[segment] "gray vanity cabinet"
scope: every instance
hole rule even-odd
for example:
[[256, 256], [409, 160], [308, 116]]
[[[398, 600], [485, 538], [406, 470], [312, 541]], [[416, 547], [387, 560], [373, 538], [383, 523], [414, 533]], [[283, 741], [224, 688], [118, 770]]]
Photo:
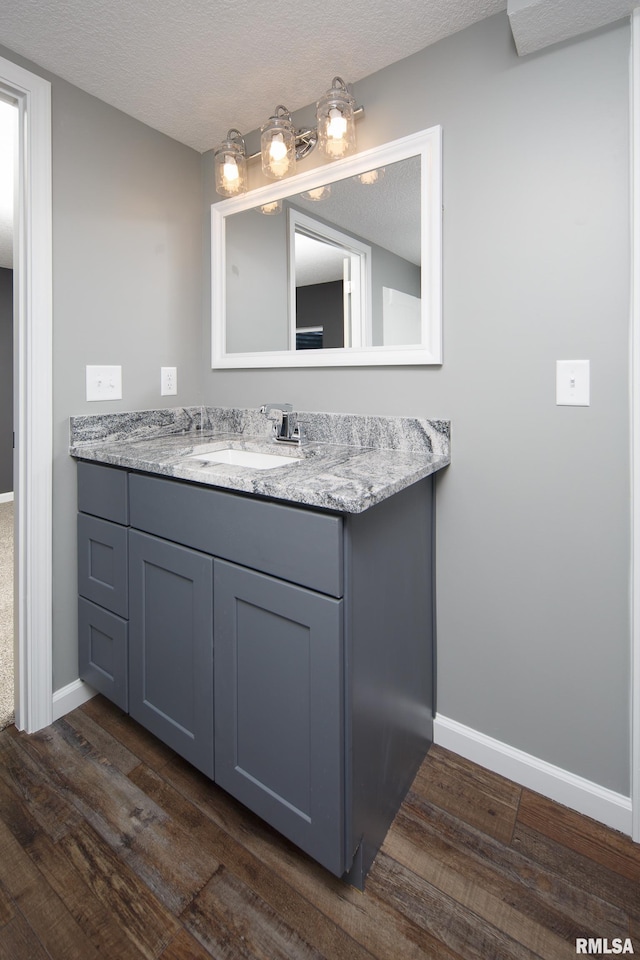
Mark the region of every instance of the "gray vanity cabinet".
[[[78, 466], [79, 508], [80, 675], [275, 828], [335, 874], [360, 887], [432, 740], [434, 619], [432, 569], [433, 527], [433, 477], [427, 477], [358, 515], [324, 511], [228, 492], [207, 486], [80, 461]], [[109, 581], [122, 583], [125, 604], [118, 608]], [[128, 575], [115, 571], [119, 557]]]
[[214, 777], [213, 726], [213, 561], [211, 557], [176, 544], [132, 530], [129, 534], [130, 632], [129, 665], [129, 714], [210, 778]]
[[342, 601], [269, 577], [243, 567], [217, 560], [214, 565], [215, 623], [215, 728], [216, 782], [338, 876], [344, 871], [344, 754]]

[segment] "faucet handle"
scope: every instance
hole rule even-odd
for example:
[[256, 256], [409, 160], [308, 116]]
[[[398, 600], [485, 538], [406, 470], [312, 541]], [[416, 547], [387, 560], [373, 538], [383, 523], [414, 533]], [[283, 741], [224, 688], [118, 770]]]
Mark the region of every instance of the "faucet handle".
[[297, 418], [295, 425], [291, 433], [291, 440], [301, 445], [306, 439], [305, 429], [304, 424], [308, 421], [304, 421]]
[[293, 406], [289, 403], [267, 403], [260, 408], [260, 412], [268, 416], [274, 410], [284, 413], [293, 411]]

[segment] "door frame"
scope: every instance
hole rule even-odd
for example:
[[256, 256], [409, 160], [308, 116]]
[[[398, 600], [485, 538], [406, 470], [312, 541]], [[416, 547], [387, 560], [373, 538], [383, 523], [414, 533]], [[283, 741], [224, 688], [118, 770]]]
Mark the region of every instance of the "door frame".
[[52, 630], [52, 198], [51, 171], [51, 83], [12, 62], [0, 57], [0, 92], [18, 102], [18, 136], [14, 252], [14, 378], [15, 604], [15, 699], [16, 727], [31, 733], [53, 722]]
[[630, 408], [631, 512], [631, 571], [630, 592], [631, 614], [631, 777], [632, 839], [640, 843], [640, 9], [635, 9], [631, 16], [630, 111], [630, 135], [631, 157], [630, 169], [631, 197], [631, 319], [630, 342]]

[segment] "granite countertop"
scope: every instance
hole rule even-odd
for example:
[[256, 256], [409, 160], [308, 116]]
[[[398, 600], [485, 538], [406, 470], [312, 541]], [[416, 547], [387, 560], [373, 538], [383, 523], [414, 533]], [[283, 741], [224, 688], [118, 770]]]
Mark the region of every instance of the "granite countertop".
[[[271, 423], [257, 410], [196, 407], [70, 418], [70, 454], [75, 458], [108, 464], [253, 495], [345, 513], [359, 513], [446, 466], [450, 462], [449, 421], [299, 412], [308, 441], [298, 446], [274, 441]], [[301, 460], [267, 470], [189, 459], [192, 455], [230, 447]]]

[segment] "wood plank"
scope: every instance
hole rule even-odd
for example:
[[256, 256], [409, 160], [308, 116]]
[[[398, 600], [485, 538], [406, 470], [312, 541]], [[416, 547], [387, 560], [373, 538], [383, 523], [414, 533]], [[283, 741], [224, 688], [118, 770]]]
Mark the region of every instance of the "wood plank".
[[160, 956], [159, 960], [211, 960], [211, 955], [186, 929], [182, 928], [163, 952]]
[[278, 914], [246, 885], [222, 865], [182, 916], [185, 925], [205, 948], [215, 956], [228, 944], [233, 944], [233, 956], [246, 958], [265, 957], [271, 960], [328, 960], [287, 925]]
[[18, 913], [11, 922], [2, 928], [0, 938], [0, 960], [51, 960], [50, 956], [45, 950], [39, 941], [36, 935], [22, 915]]
[[127, 864], [115, 854], [96, 832], [88, 824], [81, 824], [60, 841], [60, 845], [78, 873], [95, 896], [122, 926], [128, 937], [148, 960], [155, 960], [179, 931], [180, 923]]
[[616, 937], [627, 915], [619, 908], [603, 901], [600, 896], [590, 894], [512, 848], [506, 846], [410, 792], [390, 831], [383, 849], [408, 866], [406, 856], [400, 854], [397, 845], [403, 843], [416, 850], [417, 859], [414, 866], [426, 878], [420, 867], [423, 858], [428, 857], [427, 869], [434, 860], [481, 885], [492, 894], [505, 900], [531, 920], [543, 925], [566, 941], [587, 934]]
[[175, 752], [142, 727], [116, 706], [99, 694], [87, 702], [79, 709], [122, 744], [142, 762], [153, 769], [159, 771], [168, 762], [172, 761], [176, 756]]
[[103, 902], [98, 898], [77, 870], [63, 848], [56, 845], [41, 831], [33, 839], [29, 847], [29, 854], [51, 887], [56, 890], [69, 911], [102, 956], [126, 960], [141, 960], [143, 954], [128, 936], [117, 915]]
[[367, 896], [330, 874], [299, 851], [222, 791], [212, 786], [208, 780], [183, 761], [177, 759], [163, 771], [174, 787], [178, 790], [233, 839], [244, 847], [273, 874], [274, 879], [279, 878], [320, 911], [358, 944], [379, 960], [423, 960], [427, 957], [437, 957], [441, 960], [461, 960], [460, 955], [409, 922], [395, 910], [375, 898]]
[[[568, 919], [544, 909], [525, 890], [486, 869], [478, 868], [470, 856], [465, 856], [435, 841], [424, 845], [415, 842], [425, 835], [413, 829], [409, 817], [402, 815], [401, 827], [394, 825], [384, 844], [383, 851], [410, 872], [506, 935], [540, 957], [557, 958], [575, 956], [575, 936], [581, 935], [580, 928], [569, 923]], [[462, 945], [454, 944], [459, 951]]]
[[[218, 866], [216, 861], [204, 856], [190, 836], [176, 827], [161, 809], [116, 768], [92, 749], [91, 745], [64, 720], [60, 720], [43, 732], [31, 736], [22, 743], [32, 757], [37, 757], [50, 779], [96, 831], [148, 885], [162, 902], [178, 916], [199, 891]], [[176, 858], [175, 849], [181, 850], [181, 856]]]
[[640, 918], [640, 887], [634, 883], [585, 856], [576, 852], [541, 833], [518, 823], [514, 834], [513, 847], [525, 856], [562, 880], [581, 889], [593, 897], [615, 906], [630, 916]]
[[16, 911], [12, 900], [5, 888], [0, 880], [0, 928], [7, 924], [15, 915]]
[[67, 832], [71, 825], [80, 822], [81, 816], [52, 784], [43, 777], [40, 767], [22, 748], [26, 735], [20, 733], [15, 737], [5, 737], [0, 734], [0, 817], [10, 824], [14, 835], [19, 836], [21, 829], [26, 830], [27, 837], [34, 827], [31, 823], [21, 828], [18, 822], [28, 820], [26, 813], [55, 841]]
[[[568, 945], [556, 938], [557, 951], [552, 953], [529, 949], [512, 937], [513, 930], [508, 905], [504, 905], [504, 911], [496, 913], [495, 905], [488, 906], [481, 889], [471, 889], [461, 877], [461, 884], [449, 895], [444, 893], [383, 853], [379, 853], [369, 877], [368, 886], [369, 895], [391, 905], [416, 928], [455, 951], [466, 960], [487, 960], [491, 958], [502, 958], [510, 960], [562, 960], [576, 957], [574, 945]], [[497, 927], [484, 918], [491, 913], [498, 922]], [[541, 942], [537, 945], [545, 950], [547, 945]]]
[[293, 887], [267, 867], [241, 844], [232, 838], [170, 784], [144, 765], [140, 765], [130, 775], [136, 784], [196, 839], [201, 849], [209, 852], [283, 918], [291, 929], [331, 960], [371, 960], [371, 954], [331, 921]]
[[639, 885], [640, 881], [640, 845], [636, 844], [628, 837], [580, 814], [529, 790], [524, 790], [518, 815], [518, 822], [532, 828], [568, 848]]
[[504, 843], [509, 843], [514, 829], [522, 787], [434, 744], [420, 767], [412, 788], [422, 798], [444, 809]]
[[[4, 823], [0, 820], [1, 881], [43, 947], [54, 957], [76, 957], [83, 960], [99, 960], [99, 954], [61, 900], [48, 883]], [[6, 927], [2, 932], [4, 937]]]
[[105, 759], [122, 773], [127, 775], [141, 762], [139, 758], [84, 711], [79, 708], [64, 717], [65, 722], [78, 734], [83, 736], [93, 751]]

